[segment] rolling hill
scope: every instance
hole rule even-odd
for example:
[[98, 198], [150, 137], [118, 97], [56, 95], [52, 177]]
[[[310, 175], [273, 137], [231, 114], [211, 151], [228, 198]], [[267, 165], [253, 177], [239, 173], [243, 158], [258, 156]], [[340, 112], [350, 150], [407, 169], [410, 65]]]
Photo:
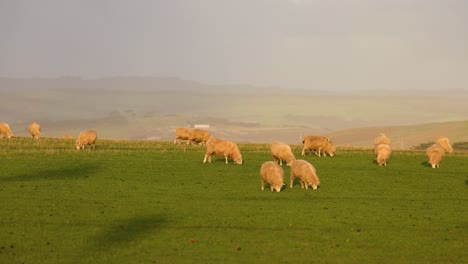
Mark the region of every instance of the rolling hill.
[[397, 149], [408, 149], [419, 144], [434, 141], [440, 136], [445, 136], [449, 138], [452, 143], [459, 142], [468, 142], [468, 120], [464, 121], [433, 123], [405, 126], [393, 126], [371, 127], [346, 129], [326, 134], [332, 139], [335, 144], [344, 146], [348, 145], [356, 147], [373, 147], [373, 138], [380, 133], [384, 133], [391, 138], [393, 147]]
[[65, 134], [77, 135], [80, 130], [96, 128], [101, 138], [118, 139], [147, 139], [172, 140], [175, 127], [192, 127], [197, 124], [209, 125], [213, 135], [241, 142], [263, 143], [275, 140], [301, 145], [301, 138], [308, 134], [328, 135], [337, 145], [369, 146], [374, 136], [382, 132], [393, 138], [395, 147], [406, 149], [431, 140], [440, 135], [446, 135], [453, 141], [467, 141], [467, 122], [462, 120], [468, 120], [468, 93], [461, 90], [448, 90], [438, 93], [429, 93], [416, 90], [410, 91], [336, 91], [322, 91], [318, 88], [305, 91], [275, 87], [259, 87], [248, 85], [212, 85], [171, 77], [118, 77], [90, 80], [72, 77], [50, 79], [24, 79], [0, 78], [0, 122], [8, 122], [17, 136], [27, 136], [26, 126], [34, 120], [42, 125], [44, 136], [59, 137]]

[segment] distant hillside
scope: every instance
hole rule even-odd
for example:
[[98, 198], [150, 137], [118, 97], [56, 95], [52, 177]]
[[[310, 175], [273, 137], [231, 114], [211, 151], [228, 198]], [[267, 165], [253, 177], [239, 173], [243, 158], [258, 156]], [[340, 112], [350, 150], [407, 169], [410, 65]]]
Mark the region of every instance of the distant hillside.
[[356, 128], [341, 130], [326, 134], [333, 140], [335, 144], [344, 146], [348, 145], [356, 147], [373, 147], [373, 140], [379, 133], [384, 133], [392, 139], [392, 144], [395, 149], [408, 149], [423, 143], [434, 141], [440, 136], [445, 136], [449, 138], [451, 143], [468, 141], [468, 120], [464, 121], [422, 124], [409, 126], [390, 126], [372, 127]]
[[[304, 134], [328, 134], [340, 145], [368, 146], [369, 139], [381, 132], [388, 133], [402, 149], [431, 140], [440, 134], [454, 135], [452, 140], [466, 140], [466, 127], [456, 127], [448, 131], [436, 124], [412, 127], [413, 124], [443, 123], [450, 127], [458, 121], [468, 119], [468, 94], [460, 90], [448, 90], [438, 93], [395, 91], [324, 92], [319, 89], [297, 90], [274, 87], [260, 87], [248, 85], [216, 85], [170, 77], [117, 77], [89, 80], [76, 77], [65, 77], [52, 79], [26, 79], [0, 78], [0, 122], [8, 122], [17, 136], [27, 135], [26, 127], [32, 120], [42, 124], [44, 136], [60, 136], [64, 134], [75, 134], [84, 129], [97, 128], [101, 138], [143, 139], [147, 138], [171, 140], [175, 127], [186, 127], [198, 124], [208, 124], [214, 135], [244, 142], [268, 142], [276, 140], [299, 145]], [[464, 131], [459, 135], [455, 132], [460, 130]], [[368, 128], [362, 130], [355, 127]]]

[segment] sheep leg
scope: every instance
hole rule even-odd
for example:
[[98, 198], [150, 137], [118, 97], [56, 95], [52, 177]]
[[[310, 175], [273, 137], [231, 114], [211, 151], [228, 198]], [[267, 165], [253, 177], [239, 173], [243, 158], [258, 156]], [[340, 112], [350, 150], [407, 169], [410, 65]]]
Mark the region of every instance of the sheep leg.
[[225, 163], [228, 164], [228, 158], [229, 157], [225, 156]]
[[263, 192], [264, 188], [265, 182], [262, 180], [261, 185], [261, 189]]

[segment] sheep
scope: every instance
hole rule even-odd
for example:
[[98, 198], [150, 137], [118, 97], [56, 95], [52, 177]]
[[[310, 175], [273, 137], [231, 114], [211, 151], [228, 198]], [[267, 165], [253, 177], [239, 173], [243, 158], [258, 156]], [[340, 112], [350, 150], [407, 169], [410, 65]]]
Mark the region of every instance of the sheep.
[[289, 145], [279, 142], [273, 142], [270, 144], [270, 148], [272, 155], [274, 161], [277, 162], [279, 161], [279, 163], [282, 167], [282, 163], [283, 159], [285, 161], [287, 166], [291, 165], [292, 161], [296, 159]]
[[322, 151], [323, 156], [326, 156], [327, 154], [332, 157], [335, 155], [336, 151], [336, 146], [334, 146], [331, 142], [330, 140], [330, 143], [325, 145], [324, 149], [323, 147], [323, 153]]
[[387, 161], [389, 158], [391, 154], [391, 149], [390, 145], [392, 140], [383, 133], [380, 134], [380, 135], [375, 138], [374, 139], [374, 151], [376, 156], [376, 160], [379, 166], [385, 166], [387, 165]]
[[77, 150], [86, 148], [85, 147], [85, 145], [90, 145], [94, 150], [97, 138], [97, 132], [94, 130], [86, 130], [88, 131], [83, 131], [79, 133], [78, 137], [77, 137], [75, 145]]
[[320, 183], [317, 175], [316, 170], [314, 166], [308, 162], [304, 160], [294, 160], [291, 165], [290, 172], [290, 188], [293, 188], [293, 183], [295, 178], [298, 177], [302, 188], [308, 189], [309, 184], [315, 191]]
[[442, 159], [442, 158], [446, 152], [449, 153], [453, 153], [453, 148], [450, 144], [448, 138], [444, 137], [439, 137], [436, 141], [436, 143], [427, 148], [426, 153], [426, 154], [428, 158], [428, 163], [431, 164], [432, 168], [439, 168], [439, 164]]
[[330, 156], [334, 156], [336, 152], [336, 148], [333, 146], [332, 141], [328, 138], [324, 136], [305, 136], [302, 142], [303, 142], [303, 148], [301, 154], [304, 158], [305, 154], [305, 150], [309, 150], [309, 154], [311, 149], [313, 149], [318, 156], [321, 157], [321, 151], [325, 149], [327, 149]]
[[211, 138], [211, 134], [206, 130], [200, 129], [191, 129], [189, 133], [187, 144], [192, 144], [192, 142], [201, 143], [202, 145], [207, 143], [206, 142]]
[[188, 128], [176, 128], [175, 131], [175, 137], [174, 144], [178, 143], [179, 145], [181, 140], [187, 140], [189, 139], [189, 135], [190, 131]]
[[212, 138], [206, 142], [206, 148], [207, 148], [203, 163], [207, 161], [211, 164], [211, 155], [221, 156], [225, 157], [225, 163], [228, 164], [228, 158], [233, 160], [235, 164], [242, 164], [242, 157], [239, 149], [237, 145], [233, 142], [221, 139], [216, 138]]
[[35, 122], [33, 122], [28, 126], [28, 130], [33, 138], [35, 139], [39, 139], [40, 135], [41, 129], [40, 125]]
[[10, 127], [9, 124], [1, 122], [0, 123], [0, 138], [3, 138], [4, 135], [8, 138], [10, 139], [13, 135]]
[[391, 149], [390, 145], [383, 143], [379, 144], [378, 143], [375, 147], [376, 156], [376, 160], [379, 166], [385, 166], [387, 165], [387, 161], [389, 158], [391, 154]]
[[439, 168], [439, 164], [442, 159], [442, 158], [445, 153], [445, 149], [440, 145], [436, 143], [427, 148], [426, 153], [426, 154], [428, 158], [428, 163], [431, 164], [432, 168]]
[[270, 188], [273, 193], [273, 191], [280, 192], [282, 187], [284, 184], [284, 172], [281, 166], [279, 166], [276, 162], [270, 161], [268, 161], [263, 163], [260, 170], [261, 182], [261, 190], [264, 190], [265, 184], [266, 183], [270, 185]]

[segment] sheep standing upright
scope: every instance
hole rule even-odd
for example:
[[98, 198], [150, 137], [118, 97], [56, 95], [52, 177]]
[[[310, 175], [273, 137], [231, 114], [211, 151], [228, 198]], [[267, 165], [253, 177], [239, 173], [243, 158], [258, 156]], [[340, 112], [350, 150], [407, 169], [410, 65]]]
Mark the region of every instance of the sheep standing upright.
[[271, 191], [274, 192], [272, 191], [280, 192], [282, 187], [284, 184], [284, 172], [282, 168], [275, 162], [271, 161], [267, 161], [262, 164], [260, 171], [260, 175], [262, 180], [261, 185], [261, 190], [264, 190], [265, 184], [269, 184], [270, 186]]
[[426, 149], [426, 154], [428, 158], [428, 163], [432, 165], [430, 166], [433, 168], [439, 168], [440, 166], [440, 162], [442, 158], [446, 152], [451, 153], [453, 153], [453, 148], [450, 144], [448, 138], [444, 137], [441, 137], [436, 140], [436, 143], [432, 145]]

